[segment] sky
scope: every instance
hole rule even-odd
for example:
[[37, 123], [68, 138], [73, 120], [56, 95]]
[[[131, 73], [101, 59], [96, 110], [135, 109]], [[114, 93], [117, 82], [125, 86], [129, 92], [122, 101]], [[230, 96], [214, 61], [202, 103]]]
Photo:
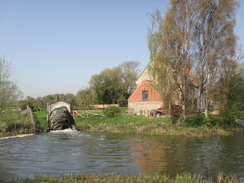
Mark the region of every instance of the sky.
[[[12, 76], [25, 97], [30, 96], [36, 98], [51, 94], [72, 93], [75, 95], [79, 90], [84, 89], [89, 86], [89, 81], [92, 75], [98, 74], [106, 68], [111, 68], [119, 65], [126, 61], [138, 61], [141, 63], [140, 68], [141, 72], [149, 62], [149, 52], [147, 44], [147, 37], [148, 29], [151, 28], [151, 22], [148, 14], [153, 13], [159, 7], [163, 16], [168, 7], [168, 1], [164, 0], [0, 0], [0, 57], [4, 57], [7, 61], [11, 63], [12, 72]], [[244, 45], [244, 7], [238, 9], [236, 16], [237, 20], [235, 32], [239, 39], [239, 43]], [[244, 6], [244, 0], [240, 0], [241, 6]]]

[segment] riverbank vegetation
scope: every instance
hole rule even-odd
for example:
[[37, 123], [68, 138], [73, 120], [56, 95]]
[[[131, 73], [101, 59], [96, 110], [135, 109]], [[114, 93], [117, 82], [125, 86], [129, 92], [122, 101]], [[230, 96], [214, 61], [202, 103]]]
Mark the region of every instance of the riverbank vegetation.
[[[94, 183], [98, 182], [111, 183], [117, 182], [115, 183], [153, 183], [157, 182], [158, 183], [183, 183], [187, 182], [202, 183], [211, 183], [215, 182], [220, 183], [238, 183], [242, 182], [242, 181], [231, 175], [227, 175], [220, 173], [217, 177], [213, 179], [209, 178], [207, 179], [203, 179], [199, 176], [195, 176], [185, 173], [186, 174], [178, 175], [174, 178], [170, 177], [166, 175], [154, 174], [156, 175], [143, 175], [139, 176], [121, 175], [108, 174], [102, 175], [92, 175], [94, 174], [82, 175], [77, 174], [71, 175], [67, 175], [60, 177], [49, 177], [43, 176], [27, 178], [28, 179], [20, 180], [19, 180], [15, 182], [28, 183], [57, 183], [55, 182], [68, 183], [78, 182], [85, 183]], [[12, 182], [13, 181], [7, 180], [3, 181], [6, 183]]]
[[0, 137], [15, 134], [24, 133], [28, 133], [33, 130], [33, 126], [30, 122], [29, 117], [27, 113], [23, 114], [19, 111], [18, 110], [18, 104], [17, 100], [21, 97], [22, 94], [18, 87], [14, 81], [12, 81], [11, 72], [11, 64], [4, 58], [6, 57], [0, 57]]
[[31, 122], [30, 118], [31, 119], [30, 113], [29, 113], [26, 111], [7, 110], [0, 112], [0, 139], [1, 137], [12, 136], [22, 134], [27, 134], [34, 133], [35, 131], [35, 125]]
[[[99, 110], [95, 111], [98, 115], [94, 117], [80, 117], [85, 115], [80, 115], [75, 117], [76, 125], [77, 130], [116, 133], [145, 134], [143, 135], [173, 135], [182, 136], [201, 137], [223, 135], [229, 135], [236, 131], [240, 131], [244, 129], [237, 123], [233, 121], [232, 123], [226, 123], [224, 118], [214, 116], [210, 116], [206, 118], [202, 115], [195, 116], [189, 117], [184, 120], [180, 118], [166, 117], [157, 118], [141, 116], [133, 115], [128, 115], [126, 108], [119, 108], [114, 106], [110, 106], [103, 110]], [[99, 115], [103, 111], [104, 115]], [[79, 113], [81, 114], [84, 112], [80, 111]]]
[[113, 133], [128, 133], [132, 134], [155, 135], [174, 135], [181, 136], [202, 137], [224, 135], [230, 135], [234, 132], [243, 130], [242, 128], [234, 127], [221, 127], [217, 125], [215, 126], [201, 125], [203, 126], [194, 127], [184, 123], [182, 124], [178, 122], [178, 119], [174, 118], [148, 118], [144, 117], [127, 115], [123, 115], [123, 116], [111, 118], [105, 117], [84, 118], [78, 117], [75, 118], [77, 130], [86, 131], [93, 131]]
[[[213, 1], [202, 6], [201, 1], [171, 2], [164, 18], [159, 11], [151, 14], [152, 28], [148, 34], [148, 41], [151, 61], [148, 73], [153, 81], [157, 81], [154, 86], [158, 91], [165, 106], [171, 106], [177, 99], [182, 111], [182, 118], [162, 118], [156, 119], [130, 115], [108, 116], [93, 116], [92, 118], [87, 114], [75, 117], [76, 125], [78, 130], [120, 133], [128, 133], [152, 135], [171, 135], [198, 136], [225, 135], [240, 129], [235, 120], [244, 118], [244, 88], [243, 83], [244, 79], [243, 50], [238, 45], [233, 31], [235, 23], [235, 12], [239, 5], [238, 1], [232, 0], [227, 3], [221, 3]], [[31, 133], [33, 129], [27, 121], [29, 115], [24, 112], [28, 104], [32, 110], [37, 123], [37, 132], [47, 132], [47, 124], [45, 108], [47, 103], [51, 103], [60, 100], [71, 104], [73, 109], [92, 109], [93, 104], [120, 104], [120, 106], [127, 106], [127, 100], [136, 88], [136, 81], [139, 75], [139, 61], [127, 61], [113, 68], [106, 68], [99, 73], [91, 76], [88, 88], [78, 91], [76, 96], [72, 94], [58, 94], [34, 98], [28, 97], [20, 102], [21, 94], [16, 84], [12, 81], [10, 64], [4, 57], [0, 57], [0, 136], [23, 133]], [[216, 117], [209, 115], [214, 103], [220, 115]], [[200, 103], [204, 103], [205, 116], [200, 114]], [[198, 8], [203, 10], [204, 14], [199, 14]], [[194, 20], [184, 23], [195, 16]], [[177, 19], [176, 24], [171, 24]], [[227, 11], [219, 11], [223, 8]], [[215, 37], [222, 37], [216, 40]]]
[[[179, 118], [175, 118], [165, 117], [157, 118], [134, 115], [127, 115], [127, 108], [117, 108], [118, 115], [112, 114], [106, 110], [84, 110], [76, 111], [80, 114], [75, 117], [76, 129], [80, 131], [91, 131], [111, 133], [126, 133], [130, 134], [153, 135], [171, 135], [191, 137], [203, 137], [225, 135], [230, 135], [236, 132], [243, 131], [243, 128], [237, 123], [232, 122], [230, 125], [226, 125], [223, 118], [212, 116], [206, 119], [202, 116], [189, 117], [184, 122]], [[44, 109], [33, 112], [34, 117], [37, 123], [36, 128], [31, 122], [30, 114], [26, 110], [20, 111], [7, 111], [1, 113], [0, 124], [0, 137], [12, 136], [22, 134], [39, 133], [48, 131], [47, 114], [46, 109]], [[109, 115], [109, 117], [103, 114]]]

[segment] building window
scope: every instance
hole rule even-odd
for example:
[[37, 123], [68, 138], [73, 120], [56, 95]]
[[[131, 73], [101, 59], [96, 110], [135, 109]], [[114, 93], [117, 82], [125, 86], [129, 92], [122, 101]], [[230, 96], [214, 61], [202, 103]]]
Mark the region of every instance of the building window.
[[142, 93], [142, 100], [148, 100], [148, 90], [143, 90]]

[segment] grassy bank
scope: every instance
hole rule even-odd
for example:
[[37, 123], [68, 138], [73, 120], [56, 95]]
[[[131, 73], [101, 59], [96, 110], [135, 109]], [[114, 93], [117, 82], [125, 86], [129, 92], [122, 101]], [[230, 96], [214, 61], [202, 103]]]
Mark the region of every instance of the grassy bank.
[[47, 113], [45, 109], [42, 110], [33, 112], [37, 119], [38, 123], [38, 124], [40, 127], [44, 127], [48, 126], [47, 117]]
[[8, 110], [0, 112], [0, 137], [13, 136], [23, 134], [27, 134], [32, 133], [35, 131], [34, 126], [30, 119], [30, 113], [23, 111]]
[[140, 134], [151, 135], [171, 135], [184, 136], [201, 137], [212, 136], [225, 135], [229, 135], [235, 131], [241, 131], [237, 128], [232, 128], [224, 129], [216, 126], [214, 127], [201, 126], [199, 127], [187, 127], [186, 125], [177, 123], [177, 119], [171, 118], [144, 118], [139, 116], [125, 115], [120, 117], [110, 118], [100, 116], [90, 118], [86, 118], [76, 117], [75, 119], [76, 125], [78, 130], [87, 131], [96, 131], [101, 132], [120, 133]]
[[[177, 122], [177, 119], [171, 118], [149, 118], [132, 115], [123, 115], [119, 117], [111, 118], [106, 117], [102, 115], [102, 110], [93, 110], [89, 111], [78, 112], [82, 115], [75, 116], [75, 121], [77, 130], [84, 131], [95, 131], [99, 132], [120, 133], [138, 134], [151, 135], [174, 135], [181, 136], [202, 137], [224, 135], [229, 135], [236, 131], [240, 131], [240, 128], [221, 128], [217, 125], [215, 126], [209, 127], [205, 125], [197, 127], [189, 127], [184, 124]], [[23, 111], [9, 111], [7, 112], [2, 112], [0, 115], [0, 137], [11, 136], [15, 135], [33, 133], [34, 131], [34, 127], [30, 120], [30, 116], [27, 112]], [[34, 112], [34, 114], [38, 123], [38, 132], [43, 132], [47, 131], [47, 114], [45, 109]]]
[[[217, 125], [209, 127], [210, 126], [205, 125], [197, 127], [188, 127], [185, 123], [180, 123], [174, 118], [152, 118], [142, 117], [134, 115], [123, 115], [119, 117], [109, 118], [102, 115], [102, 110], [89, 110], [87, 111], [78, 111], [79, 115], [75, 117], [75, 121], [77, 130], [84, 131], [95, 131], [99, 132], [120, 133], [138, 134], [151, 135], [175, 135], [180, 136], [203, 137], [212, 136], [227, 135], [231, 135], [233, 132], [242, 130], [239, 128], [232, 127], [230, 128], [222, 128]], [[41, 127], [43, 127], [47, 126], [46, 111], [42, 110], [43, 111], [38, 111], [34, 113], [37, 117], [39, 123]], [[123, 112], [125, 113], [126, 109], [123, 108]]]
[[[215, 182], [222, 183], [239, 183], [243, 181], [238, 180], [233, 176], [223, 175], [225, 174], [220, 174], [214, 179], [216, 180], [210, 179], [201, 179], [200, 176], [193, 176], [189, 174], [186, 174], [178, 175], [174, 178], [170, 178], [169, 176], [157, 174], [153, 175], [132, 176], [124, 175], [113, 175], [109, 174], [103, 175], [81, 175], [75, 174], [77, 175], [64, 176], [59, 178], [42, 176], [34, 178], [30, 178], [16, 181], [16, 182], [29, 183], [55, 183], [59, 182], [64, 183], [74, 183], [72, 182], [79, 183], [112, 183], [116, 182], [117, 183], [187, 183], [185, 182], [194, 183], [211, 183]], [[6, 183], [10, 182], [12, 181], [9, 181], [5, 180]]]

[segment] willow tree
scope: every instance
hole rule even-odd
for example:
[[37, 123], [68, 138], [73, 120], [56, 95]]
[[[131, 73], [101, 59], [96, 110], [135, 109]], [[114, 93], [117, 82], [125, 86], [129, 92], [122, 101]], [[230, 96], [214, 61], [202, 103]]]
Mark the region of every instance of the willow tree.
[[170, 6], [165, 15], [164, 20], [160, 17], [157, 10], [153, 15], [153, 28], [149, 35], [149, 47], [151, 54], [151, 73], [156, 81], [156, 86], [160, 92], [164, 103], [178, 100], [183, 110], [183, 116], [188, 112], [194, 95], [193, 91], [198, 89], [198, 105], [204, 97], [205, 102], [205, 113], [208, 118], [208, 104], [214, 93], [214, 88], [220, 77], [219, 72], [223, 64], [224, 60], [231, 60], [235, 53], [236, 37], [233, 30], [235, 23], [235, 11], [239, 4], [234, 0], [170, 0]]

